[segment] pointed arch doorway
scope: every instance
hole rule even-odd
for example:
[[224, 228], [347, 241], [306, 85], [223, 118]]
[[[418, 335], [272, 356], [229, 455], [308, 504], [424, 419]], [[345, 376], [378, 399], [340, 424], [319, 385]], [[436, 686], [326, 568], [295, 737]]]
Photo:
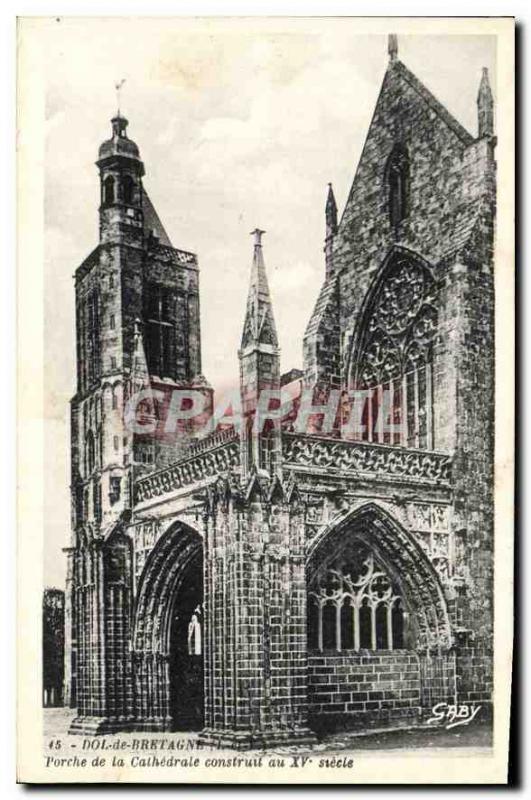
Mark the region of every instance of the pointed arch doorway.
[[203, 600], [203, 555], [202, 540], [198, 533], [183, 523], [177, 522], [158, 541], [147, 560], [140, 580], [135, 610], [134, 633], [134, 691], [135, 727], [144, 730], [200, 730], [203, 726], [204, 707], [202, 606]]
[[182, 581], [174, 595], [169, 632], [169, 683], [171, 730], [200, 730], [203, 726], [203, 706], [204, 700], [203, 677], [203, 647], [202, 622], [203, 578], [202, 549], [189, 563]]

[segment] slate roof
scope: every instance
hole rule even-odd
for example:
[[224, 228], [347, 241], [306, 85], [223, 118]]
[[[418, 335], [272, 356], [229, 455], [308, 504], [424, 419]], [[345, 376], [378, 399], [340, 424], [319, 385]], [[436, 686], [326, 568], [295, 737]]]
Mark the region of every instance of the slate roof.
[[334, 295], [337, 286], [336, 275], [323, 283], [312, 314], [304, 335], [306, 337], [313, 334], [317, 331], [323, 315], [327, 310], [330, 302], [335, 302]]
[[170, 247], [172, 247], [172, 244], [166, 231], [153, 205], [145, 188], [143, 188], [143, 193], [142, 206], [144, 218], [144, 231], [147, 236], [153, 230], [157, 232], [160, 244]]

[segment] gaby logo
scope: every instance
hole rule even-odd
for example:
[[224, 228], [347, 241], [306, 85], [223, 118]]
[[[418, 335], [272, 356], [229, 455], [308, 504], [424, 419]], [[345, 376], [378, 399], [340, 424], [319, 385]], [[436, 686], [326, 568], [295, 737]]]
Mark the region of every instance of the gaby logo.
[[442, 724], [446, 722], [445, 728], [448, 730], [461, 725], [468, 725], [476, 716], [481, 709], [481, 705], [469, 704], [449, 704], [442, 702], [432, 707], [432, 716], [427, 720], [427, 724], [436, 723]]

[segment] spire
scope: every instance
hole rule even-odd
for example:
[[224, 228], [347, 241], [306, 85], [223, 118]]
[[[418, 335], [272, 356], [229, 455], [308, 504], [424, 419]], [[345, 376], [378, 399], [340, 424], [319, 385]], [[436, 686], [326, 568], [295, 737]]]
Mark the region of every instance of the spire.
[[266, 232], [257, 228], [250, 234], [254, 236], [254, 248], [249, 291], [247, 301], [246, 315], [243, 330], [241, 345], [242, 350], [259, 344], [268, 345], [274, 348], [278, 348], [278, 342], [267, 278], [266, 274], [261, 241], [262, 235]]
[[334, 237], [337, 232], [337, 206], [334, 195], [332, 184], [328, 183], [328, 192], [325, 212], [326, 224], [326, 231], [324, 251], [325, 255], [326, 276], [327, 278], [333, 273], [333, 245]]
[[273, 475], [281, 462], [281, 441], [280, 420], [275, 411], [273, 420], [269, 411], [271, 401], [280, 399], [280, 353], [266, 274], [261, 241], [264, 231], [257, 228], [251, 234], [254, 238], [254, 251], [246, 313], [239, 355], [240, 367], [240, 389], [242, 418], [240, 428], [241, 475], [246, 478], [255, 470]]
[[494, 103], [488, 75], [488, 70], [485, 66], [482, 71], [482, 75], [479, 88], [477, 100], [478, 112], [478, 137], [481, 138], [494, 135]]
[[388, 52], [391, 63], [392, 62], [396, 61], [398, 56], [398, 42], [396, 34], [388, 34]]
[[334, 235], [337, 231], [337, 207], [333, 190], [332, 183], [328, 183], [328, 194], [326, 204], [326, 236]]

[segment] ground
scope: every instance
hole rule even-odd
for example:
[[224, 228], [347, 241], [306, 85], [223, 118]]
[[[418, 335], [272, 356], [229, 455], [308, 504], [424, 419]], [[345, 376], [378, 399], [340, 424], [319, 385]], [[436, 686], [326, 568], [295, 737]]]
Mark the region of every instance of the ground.
[[[406, 730], [373, 731], [369, 734], [351, 733], [340, 733], [324, 737], [312, 750], [334, 753], [347, 751], [351, 753], [376, 750], [381, 754], [401, 750], [434, 750], [451, 748], [466, 749], [469, 753], [478, 751], [487, 754], [492, 745], [492, 733], [489, 723], [473, 724], [447, 730], [443, 727], [428, 729], [426, 727]], [[47, 754], [52, 752], [56, 755], [72, 754], [72, 750], [79, 752], [83, 749], [83, 741], [97, 739], [101, 742], [104, 737], [108, 749], [116, 739], [129, 743], [123, 747], [126, 753], [133, 749], [133, 741], [147, 738], [151, 740], [166, 741], [179, 739], [185, 742], [196, 743], [199, 734], [194, 732], [170, 733], [147, 733], [136, 732], [111, 734], [101, 737], [69, 736], [68, 729], [71, 721], [75, 715], [71, 709], [57, 708], [47, 708], [42, 710], [44, 715], [44, 749]], [[300, 752], [302, 748], [275, 748], [275, 752]], [[57, 741], [61, 743], [58, 753]], [[92, 754], [98, 751], [86, 750]]]

